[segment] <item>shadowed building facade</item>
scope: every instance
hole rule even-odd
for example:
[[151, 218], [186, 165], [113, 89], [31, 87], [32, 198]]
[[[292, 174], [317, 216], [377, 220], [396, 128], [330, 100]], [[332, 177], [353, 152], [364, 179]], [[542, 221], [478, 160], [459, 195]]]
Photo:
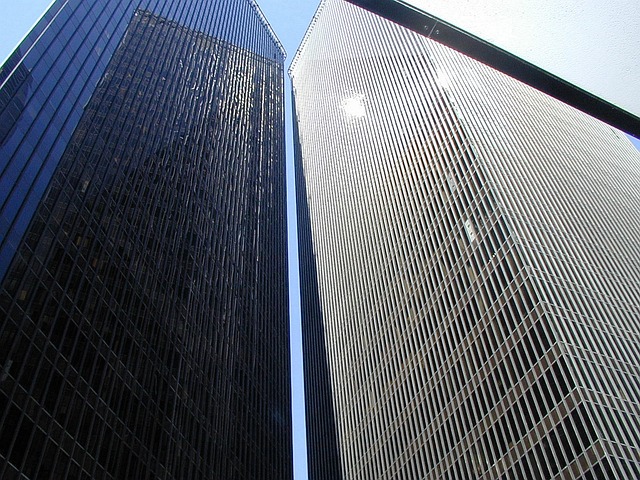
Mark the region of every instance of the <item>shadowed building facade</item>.
[[290, 69], [295, 100], [296, 172], [309, 473], [312, 480], [357, 479], [631, 479], [640, 477], [640, 321], [640, 245], [640, 155], [622, 133], [469, 58], [341, 0], [327, 0], [322, 3]]
[[286, 249], [283, 76], [284, 51], [253, 1], [108, 2], [56, 1], [0, 71], [0, 205], [2, 217], [0, 248], [0, 477], [4, 479], [164, 478], [285, 479], [292, 478], [288, 302]]

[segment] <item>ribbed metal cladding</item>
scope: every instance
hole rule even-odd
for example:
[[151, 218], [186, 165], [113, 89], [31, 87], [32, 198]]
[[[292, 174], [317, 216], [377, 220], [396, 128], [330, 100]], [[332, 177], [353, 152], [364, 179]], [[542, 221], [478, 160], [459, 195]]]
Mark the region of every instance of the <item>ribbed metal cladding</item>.
[[56, 1], [0, 71], [0, 477], [4, 479], [291, 479], [292, 472], [283, 90], [284, 51], [253, 1], [69, 1]]
[[323, 1], [290, 69], [295, 101], [297, 194], [300, 249], [304, 365], [310, 479], [453, 479], [631, 479], [640, 477], [640, 280], [640, 155], [622, 133], [462, 55], [341, 0]]

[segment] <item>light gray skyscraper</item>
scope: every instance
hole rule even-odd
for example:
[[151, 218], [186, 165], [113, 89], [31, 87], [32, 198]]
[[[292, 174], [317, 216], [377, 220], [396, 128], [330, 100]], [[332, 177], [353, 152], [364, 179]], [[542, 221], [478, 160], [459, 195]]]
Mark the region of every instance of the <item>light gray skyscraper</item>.
[[341, 0], [323, 1], [292, 65], [297, 145], [296, 163], [310, 478], [314, 480], [355, 479], [589, 479], [640, 478], [640, 243], [640, 155], [621, 132], [458, 53]]

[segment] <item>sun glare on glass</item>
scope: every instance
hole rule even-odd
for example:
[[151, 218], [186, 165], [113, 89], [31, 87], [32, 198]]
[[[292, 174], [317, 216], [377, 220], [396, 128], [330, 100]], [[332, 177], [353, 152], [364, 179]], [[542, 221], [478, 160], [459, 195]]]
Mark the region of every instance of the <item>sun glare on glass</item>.
[[361, 118], [366, 116], [366, 109], [364, 99], [365, 101], [364, 95], [358, 94], [345, 99], [341, 101], [340, 107], [343, 111], [347, 117], [356, 118]]

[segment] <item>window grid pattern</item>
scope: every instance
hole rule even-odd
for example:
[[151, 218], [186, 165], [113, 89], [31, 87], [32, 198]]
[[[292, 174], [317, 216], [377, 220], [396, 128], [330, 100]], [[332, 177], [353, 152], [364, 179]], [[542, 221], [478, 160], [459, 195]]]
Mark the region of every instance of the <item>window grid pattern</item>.
[[252, 0], [235, 0], [218, 4], [188, 0], [169, 2], [165, 0], [100, 0], [90, 3], [79, 0], [57, 0], [0, 69], [0, 182], [0, 226], [5, 233], [0, 240], [0, 280], [4, 276], [19, 243], [82, 115], [83, 111], [123, 36], [136, 9], [146, 10], [168, 19], [271, 59], [283, 60], [284, 52]]
[[[12, 187], [0, 204], [6, 213], [21, 201], [16, 216], [4, 216], [2, 249], [10, 255], [0, 287], [0, 479], [171, 478], [287, 479], [292, 477], [286, 245], [283, 85], [284, 53], [252, 2], [146, 2], [133, 10], [130, 2], [57, 2], [3, 68], [0, 116], [16, 115], [11, 129], [0, 130], [3, 154], [18, 143], [21, 129], [28, 129], [23, 142], [62, 144], [60, 157], [19, 148], [6, 159], [0, 179]], [[72, 52], [69, 26], [77, 27], [84, 40], [79, 48], [103, 42], [100, 55], [95, 45], [83, 64]], [[42, 79], [33, 72], [54, 53], [67, 63], [59, 69], [50, 66]], [[54, 104], [46, 88], [61, 89], [67, 97]], [[8, 230], [20, 228], [24, 227], [20, 241], [10, 240]], [[56, 106], [49, 118], [30, 114]], [[38, 170], [27, 179], [29, 168]]]
[[637, 420], [640, 395], [638, 376], [638, 260], [640, 155], [619, 132], [470, 59], [340, 0], [323, 1], [291, 67], [297, 126], [296, 167], [310, 476], [314, 478], [418, 478], [637, 478], [640, 466]]

